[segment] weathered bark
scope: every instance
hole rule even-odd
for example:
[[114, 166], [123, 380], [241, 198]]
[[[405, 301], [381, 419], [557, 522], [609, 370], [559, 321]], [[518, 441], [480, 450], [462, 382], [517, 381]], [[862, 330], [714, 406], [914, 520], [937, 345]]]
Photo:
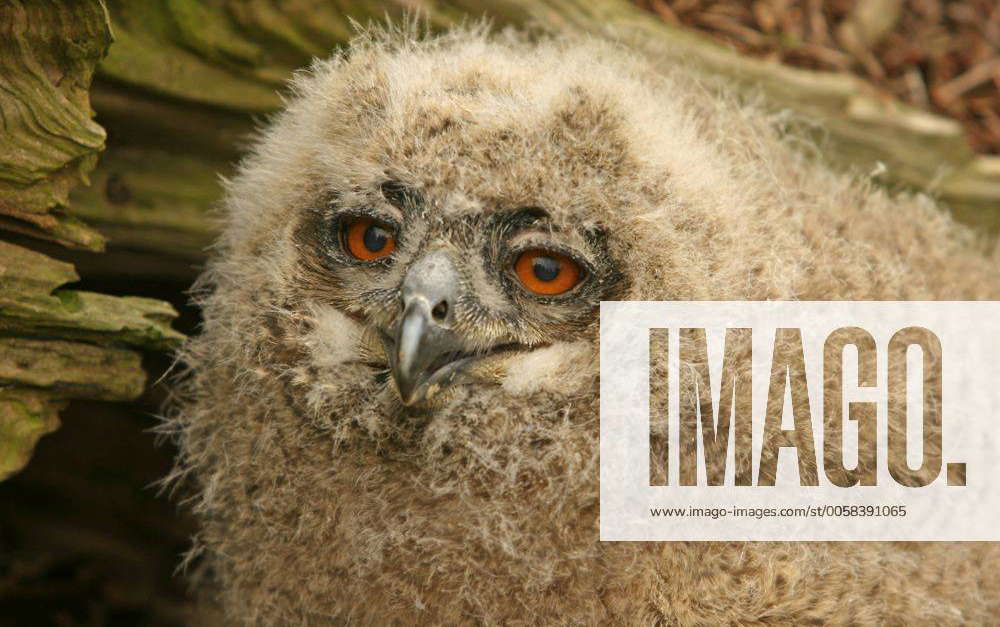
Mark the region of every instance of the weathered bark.
[[69, 399], [130, 400], [143, 392], [145, 377], [137, 347], [163, 351], [177, 345], [183, 337], [169, 326], [176, 313], [168, 303], [137, 297], [115, 297], [97, 293], [57, 288], [79, 278], [72, 266], [28, 249], [0, 241], [0, 480], [22, 468], [38, 438], [58, 426], [57, 413]]
[[[143, 392], [145, 377], [137, 348], [163, 350], [177, 345], [182, 336], [169, 326], [176, 313], [169, 304], [144, 298], [115, 297], [89, 292], [58, 288], [79, 278], [72, 265], [11, 243], [0, 240], [0, 480], [23, 468], [38, 438], [58, 427], [58, 411], [72, 398], [130, 400]], [[105, 132], [92, 118], [88, 94], [95, 67], [112, 41], [106, 8], [97, 0], [35, 2], [7, 0], [0, 7], [0, 231], [28, 235], [71, 247], [99, 251], [104, 248], [105, 237], [68, 212], [68, 192], [75, 186], [86, 181], [104, 147]]]
[[0, 226], [56, 241], [67, 245], [99, 250], [103, 247], [103, 237], [64, 212], [68, 190], [86, 179], [104, 145], [105, 131], [91, 119], [88, 92], [95, 65], [107, 49], [111, 38], [105, 10], [98, 2], [26, 2], [12, 0], [0, 6], [0, 115], [3, 122], [3, 133], [0, 137]]

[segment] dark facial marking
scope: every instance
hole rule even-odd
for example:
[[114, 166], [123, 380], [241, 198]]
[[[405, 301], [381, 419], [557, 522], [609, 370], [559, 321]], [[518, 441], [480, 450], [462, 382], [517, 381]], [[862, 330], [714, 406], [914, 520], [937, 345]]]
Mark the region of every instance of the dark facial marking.
[[[295, 235], [300, 255], [298, 282], [301, 296], [307, 295], [381, 326], [397, 313], [398, 287], [383, 285], [376, 287], [378, 274], [396, 263], [419, 258], [424, 248], [435, 240], [446, 240], [461, 253], [459, 271], [465, 276], [461, 263], [482, 265], [484, 277], [506, 295], [507, 307], [486, 307], [469, 285], [464, 301], [464, 319], [510, 329], [510, 338], [529, 343], [552, 341], [575, 336], [593, 324], [600, 300], [611, 297], [619, 277], [607, 248], [607, 236], [596, 226], [580, 232], [584, 240], [575, 246], [568, 243], [577, 227], [556, 224], [547, 210], [535, 206], [441, 219], [416, 188], [391, 179], [374, 187], [370, 202], [342, 206], [337, 198], [329, 199], [305, 216]], [[530, 249], [541, 249], [543, 254], [535, 255], [527, 269], [535, 282], [552, 284], [566, 272], [561, 258], [574, 265], [579, 278], [564, 290], [528, 290], [514, 269], [517, 258]], [[341, 227], [361, 220], [370, 220], [357, 235], [355, 244], [374, 254], [367, 260], [345, 250]], [[525, 232], [538, 233], [522, 241], [511, 244], [515, 237]], [[383, 256], [374, 255], [386, 248], [391, 240], [395, 250]]]
[[419, 191], [398, 181], [391, 180], [382, 183], [379, 187], [382, 196], [391, 204], [405, 213], [422, 208], [425, 204], [424, 200]]

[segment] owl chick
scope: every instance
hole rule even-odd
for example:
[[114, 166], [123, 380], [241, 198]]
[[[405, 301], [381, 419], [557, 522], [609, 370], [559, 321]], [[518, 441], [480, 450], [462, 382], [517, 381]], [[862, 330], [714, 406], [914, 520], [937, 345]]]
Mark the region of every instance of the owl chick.
[[961, 624], [994, 621], [1000, 608], [996, 545], [872, 543], [602, 543], [598, 541], [598, 313], [600, 300], [797, 299], [982, 299], [1000, 296], [998, 270], [970, 235], [924, 197], [892, 197], [859, 179], [838, 175], [791, 148], [781, 126], [760, 109], [719, 96], [682, 68], [661, 68], [610, 43], [562, 39], [533, 42], [472, 27], [436, 37], [373, 31], [296, 78], [287, 107], [263, 132], [227, 189], [223, 233], [200, 285], [205, 327], [183, 354], [189, 369], [173, 419], [181, 449], [176, 475], [189, 478], [202, 528], [195, 542], [213, 596], [234, 623], [269, 624]]

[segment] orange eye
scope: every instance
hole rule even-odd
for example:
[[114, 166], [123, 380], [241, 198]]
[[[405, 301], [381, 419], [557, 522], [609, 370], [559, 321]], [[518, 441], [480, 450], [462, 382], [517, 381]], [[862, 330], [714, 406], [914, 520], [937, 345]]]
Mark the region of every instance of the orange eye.
[[526, 251], [520, 254], [514, 266], [515, 272], [522, 283], [529, 291], [542, 295], [557, 295], [567, 292], [578, 284], [581, 276], [581, 267], [569, 257], [550, 251], [537, 249]]
[[344, 240], [345, 246], [349, 253], [360, 260], [373, 261], [389, 255], [395, 248], [395, 237], [391, 228], [368, 218], [358, 218], [347, 223], [344, 229]]

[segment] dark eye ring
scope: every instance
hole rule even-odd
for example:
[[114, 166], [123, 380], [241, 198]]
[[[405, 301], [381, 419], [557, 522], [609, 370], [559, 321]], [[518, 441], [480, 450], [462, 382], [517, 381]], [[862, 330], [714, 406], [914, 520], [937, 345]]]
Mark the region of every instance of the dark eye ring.
[[365, 261], [375, 261], [385, 257], [392, 253], [396, 245], [396, 237], [394, 229], [390, 226], [370, 218], [350, 218], [343, 223], [342, 230], [343, 247], [348, 253], [357, 259]]

